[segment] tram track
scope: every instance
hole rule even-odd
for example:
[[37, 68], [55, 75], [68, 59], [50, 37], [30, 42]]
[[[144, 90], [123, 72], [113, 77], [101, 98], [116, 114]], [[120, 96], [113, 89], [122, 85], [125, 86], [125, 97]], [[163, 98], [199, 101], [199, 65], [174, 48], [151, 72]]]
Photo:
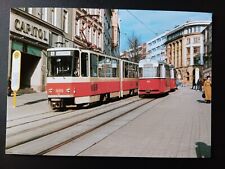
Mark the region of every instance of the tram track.
[[94, 110], [89, 110], [89, 111], [67, 117], [62, 118], [58, 117], [57, 119], [53, 118], [50, 122], [49, 119], [43, 120], [38, 123], [33, 122], [28, 125], [23, 125], [19, 128], [18, 126], [13, 128], [7, 129], [6, 138], [7, 139], [6, 144], [6, 149], [8, 149], [25, 143], [53, 133], [62, 130], [80, 123], [92, 118], [108, 113], [108, 112], [122, 108], [139, 101], [140, 99], [132, 99], [127, 102], [123, 103], [119, 103], [117, 104], [118, 106], [116, 108], [114, 104], [110, 106], [105, 105], [105, 108], [98, 108]]
[[155, 99], [149, 100], [141, 99], [134, 102], [132, 102], [123, 106], [109, 110], [104, 113], [103, 112], [100, 114], [86, 119], [81, 122], [53, 131], [55, 132], [50, 133], [47, 135], [36, 138], [34, 138], [23, 143], [17, 144], [11, 147], [12, 148], [7, 148], [7, 151], [17, 151], [19, 152], [24, 151], [24, 153], [29, 152], [32, 154], [42, 155], [47, 153], [60, 147], [96, 129], [107, 124], [108, 123], [122, 116], [139, 108], [140, 107], [145, 105], [154, 100]]
[[25, 153], [30, 152], [32, 154], [37, 154], [39, 155], [44, 154], [70, 142], [96, 129], [114, 120], [115, 119], [120, 117], [139, 108], [140, 107], [154, 100], [155, 99], [149, 100], [144, 100], [140, 99], [142, 100], [138, 100], [134, 103], [129, 103], [132, 105], [126, 106], [129, 105], [118, 107], [116, 110], [115, 108], [111, 110], [104, 113], [102, 113], [94, 117], [88, 118], [81, 122], [65, 127], [48, 134], [44, 136], [36, 137], [26, 141], [26, 142], [18, 144], [16, 144], [10, 148], [7, 148], [7, 151], [11, 152], [12, 151], [21, 152], [22, 150], [22, 154], [27, 154]]
[[89, 133], [90, 133], [96, 129], [97, 129], [106, 125], [114, 120], [115, 120], [121, 117], [126, 115], [127, 114], [132, 112], [149, 103], [155, 100], [156, 99], [151, 99], [153, 100], [149, 100], [143, 103], [142, 103], [139, 105], [130, 109], [129, 110], [119, 114], [118, 116], [115, 116], [101, 123], [100, 123], [94, 127], [89, 129], [90, 130], [87, 130], [82, 133], [80, 133], [80, 134], [73, 137], [58, 144], [47, 149], [42, 151], [42, 152], [37, 153], [37, 155], [45, 155], [52, 151], [53, 151], [61, 147], [66, 145], [79, 138]]
[[[24, 125], [35, 122], [44, 120], [45, 119], [53, 118], [59, 116], [63, 116], [70, 113], [74, 114], [75, 110], [77, 115], [81, 114], [79, 113], [85, 113], [90, 111], [102, 109], [102, 107], [92, 108], [91, 110], [86, 108], [77, 109], [76, 107], [74, 108], [71, 109], [73, 110], [68, 110], [64, 112], [65, 111], [51, 111], [43, 112], [38, 114], [30, 115], [14, 119], [8, 120], [7, 123], [7, 129], [14, 128], [12, 127], [17, 127], [23, 125]], [[129, 98], [127, 99], [131, 100], [134, 98]], [[110, 104], [110, 105], [115, 103], [113, 102], [108, 104]], [[103, 106], [104, 108], [104, 105]]]

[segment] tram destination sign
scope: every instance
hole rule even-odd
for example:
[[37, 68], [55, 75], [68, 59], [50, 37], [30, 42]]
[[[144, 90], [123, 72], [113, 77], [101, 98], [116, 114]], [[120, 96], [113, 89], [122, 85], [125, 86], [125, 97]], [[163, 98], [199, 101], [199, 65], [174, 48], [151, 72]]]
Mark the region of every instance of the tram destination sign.
[[36, 23], [20, 16], [13, 13], [11, 13], [10, 16], [10, 31], [12, 31], [14, 32], [30, 38], [43, 43], [48, 44], [49, 44], [49, 30], [39, 24]]
[[14, 92], [19, 90], [20, 86], [20, 79], [21, 63], [21, 52], [17, 50], [13, 52], [12, 62], [12, 66], [11, 81], [11, 88]]

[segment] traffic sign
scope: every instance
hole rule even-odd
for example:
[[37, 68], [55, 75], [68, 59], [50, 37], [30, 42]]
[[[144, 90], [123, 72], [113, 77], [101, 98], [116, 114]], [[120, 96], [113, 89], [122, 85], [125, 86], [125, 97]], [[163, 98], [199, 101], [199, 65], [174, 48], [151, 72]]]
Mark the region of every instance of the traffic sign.
[[21, 52], [17, 50], [13, 52], [12, 63], [11, 81], [11, 89], [14, 91], [18, 91], [20, 87], [20, 79], [21, 63]]

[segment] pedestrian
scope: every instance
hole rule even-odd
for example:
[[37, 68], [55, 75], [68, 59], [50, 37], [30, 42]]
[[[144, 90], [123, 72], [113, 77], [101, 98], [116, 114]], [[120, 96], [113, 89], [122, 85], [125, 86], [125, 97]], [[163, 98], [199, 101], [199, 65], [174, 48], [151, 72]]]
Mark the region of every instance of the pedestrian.
[[210, 103], [211, 101], [211, 80], [210, 76], [207, 76], [207, 78], [204, 83], [203, 88], [204, 86], [205, 99], [206, 103]]
[[196, 86], [195, 79], [193, 79], [192, 88], [192, 89], [196, 89]]
[[197, 89], [195, 90], [200, 90], [201, 83], [200, 78], [199, 78], [197, 82]]

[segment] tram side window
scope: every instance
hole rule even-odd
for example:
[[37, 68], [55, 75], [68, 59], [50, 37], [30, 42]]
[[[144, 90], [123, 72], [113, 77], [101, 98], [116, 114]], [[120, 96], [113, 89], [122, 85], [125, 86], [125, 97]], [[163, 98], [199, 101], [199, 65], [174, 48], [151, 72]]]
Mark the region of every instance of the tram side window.
[[97, 76], [101, 77], [105, 77], [105, 68], [106, 70], [105, 63], [105, 57], [100, 55], [99, 58], [98, 67], [98, 71], [99, 75]]
[[134, 65], [135, 67], [135, 78], [138, 78], [138, 65]]
[[124, 76], [126, 78], [128, 78], [128, 63], [127, 62], [123, 62]]
[[98, 62], [97, 64], [98, 58], [97, 60], [97, 55], [93, 54], [91, 54], [90, 57], [90, 73], [91, 77], [97, 77], [97, 68]]
[[128, 70], [129, 78], [133, 78], [134, 77], [134, 73], [133, 64], [131, 63], [129, 63], [128, 67], [129, 69]]
[[112, 61], [112, 77], [118, 77], [118, 68], [119, 64], [118, 66], [118, 61], [114, 59]]
[[143, 68], [141, 67], [139, 67], [139, 77], [143, 77]]
[[83, 77], [87, 77], [88, 75], [88, 53], [83, 53], [82, 51], [81, 58], [81, 76]]
[[170, 71], [169, 66], [165, 65], [166, 73], [166, 78], [169, 78], [170, 76]]
[[170, 71], [170, 77], [173, 78], [174, 78], [174, 69], [171, 68]]
[[79, 51], [74, 51], [74, 75], [75, 77], [79, 77], [80, 75], [80, 69], [79, 64], [80, 66], [79, 55]]
[[106, 68], [106, 77], [112, 77], [112, 67], [111, 58], [106, 58], [105, 62]]
[[160, 77], [162, 78], [165, 78], [166, 77], [166, 73], [165, 66], [161, 64], [159, 65], [160, 71], [159, 69], [160, 73]]

